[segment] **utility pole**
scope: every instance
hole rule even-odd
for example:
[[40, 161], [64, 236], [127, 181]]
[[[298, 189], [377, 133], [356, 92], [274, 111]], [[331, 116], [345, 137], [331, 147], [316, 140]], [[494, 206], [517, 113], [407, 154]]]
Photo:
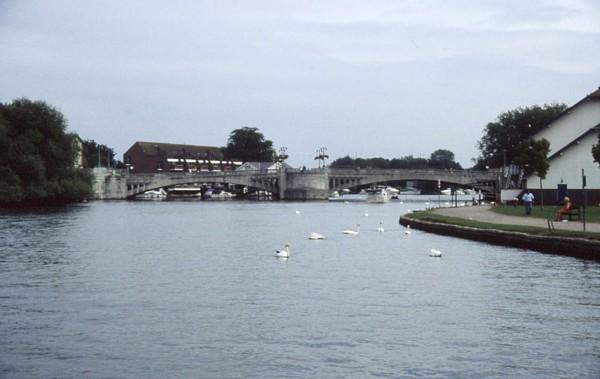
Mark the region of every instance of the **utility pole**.
[[505, 187], [506, 168], [506, 149], [503, 149], [503, 168], [501, 180], [501, 189], [504, 189]]
[[585, 173], [583, 168], [582, 171], [582, 187], [583, 203], [582, 207], [583, 227], [583, 232], [586, 232], [586, 205], [587, 201], [586, 190], [585, 191], [586, 185], [586, 178]]
[[439, 178], [437, 182], [438, 196], [438, 208], [441, 208], [441, 190], [441, 181]]

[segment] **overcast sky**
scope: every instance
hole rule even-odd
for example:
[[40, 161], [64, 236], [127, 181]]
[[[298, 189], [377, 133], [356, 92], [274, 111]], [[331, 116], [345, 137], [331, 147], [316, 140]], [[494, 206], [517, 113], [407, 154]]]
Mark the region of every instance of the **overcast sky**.
[[242, 126], [256, 127], [279, 148], [286, 145], [292, 166], [317, 166], [313, 159], [318, 148], [326, 147], [330, 156], [395, 157], [410, 155], [427, 157], [437, 148], [451, 149], [462, 166], [470, 166], [485, 125], [502, 112], [516, 107], [556, 102], [574, 103], [600, 86], [600, 2], [596, 0], [422, 1], [160, 1], [0, 0], [0, 102], [8, 102], [20, 97], [46, 101], [63, 112], [69, 122], [69, 130], [114, 148], [119, 157], [135, 140], [224, 146], [231, 131]]

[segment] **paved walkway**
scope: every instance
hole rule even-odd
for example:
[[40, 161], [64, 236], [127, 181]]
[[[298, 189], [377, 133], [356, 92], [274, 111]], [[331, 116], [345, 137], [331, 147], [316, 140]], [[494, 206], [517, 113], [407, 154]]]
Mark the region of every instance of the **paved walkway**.
[[[471, 207], [445, 208], [435, 209], [435, 213], [447, 216], [469, 219], [476, 221], [499, 224], [534, 226], [536, 227], [547, 228], [547, 220], [542, 218], [522, 217], [505, 215], [491, 211], [491, 206], [473, 206]], [[554, 222], [555, 229], [579, 231], [583, 230], [582, 222], [578, 221], [571, 221], [569, 222]], [[586, 223], [586, 231], [600, 233], [600, 223]]]

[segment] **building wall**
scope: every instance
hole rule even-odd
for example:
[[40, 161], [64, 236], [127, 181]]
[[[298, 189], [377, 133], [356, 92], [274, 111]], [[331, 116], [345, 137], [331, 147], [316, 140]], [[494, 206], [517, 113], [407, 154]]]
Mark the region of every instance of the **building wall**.
[[588, 130], [600, 123], [600, 100], [596, 100], [590, 99], [583, 102], [575, 107], [552, 123], [545, 129], [539, 132], [535, 135], [535, 139], [546, 138], [550, 143], [550, 151], [549, 155], [551, 155], [580, 136]]
[[225, 161], [220, 153], [218, 152], [219, 148], [213, 147], [186, 145], [165, 144], [157, 143], [136, 142], [124, 154], [124, 163], [132, 167], [131, 172], [136, 173], [155, 173], [159, 171], [170, 172], [168, 171], [184, 172], [207, 171], [226, 171], [233, 170], [241, 165], [241, 161]]
[[[580, 140], [580, 143], [565, 150], [562, 154], [551, 159], [548, 173], [542, 183], [544, 189], [556, 189], [558, 184], [567, 184], [568, 188], [581, 188], [582, 183], [581, 174], [581, 170], [584, 169], [587, 179], [587, 189], [600, 189], [600, 168], [598, 164], [593, 161], [593, 157], [591, 151], [593, 144], [598, 143], [598, 138], [596, 133], [591, 133]], [[536, 175], [532, 175], [527, 180], [528, 187], [533, 188], [539, 188], [539, 177]]]
[[145, 154], [139, 145], [135, 144], [124, 153], [124, 164], [133, 166], [132, 172], [155, 172], [159, 166], [160, 156], [154, 155]]

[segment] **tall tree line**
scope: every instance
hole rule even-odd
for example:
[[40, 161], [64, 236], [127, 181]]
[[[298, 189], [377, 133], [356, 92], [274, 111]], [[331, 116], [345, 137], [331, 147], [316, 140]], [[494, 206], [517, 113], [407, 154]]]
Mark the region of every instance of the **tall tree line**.
[[75, 201], [90, 196], [92, 189], [92, 175], [87, 171], [75, 167], [75, 159], [78, 149], [76, 141], [77, 135], [66, 131], [67, 122], [61, 112], [44, 102], [21, 98], [5, 104], [0, 102], [0, 204], [10, 205], [40, 204]]

